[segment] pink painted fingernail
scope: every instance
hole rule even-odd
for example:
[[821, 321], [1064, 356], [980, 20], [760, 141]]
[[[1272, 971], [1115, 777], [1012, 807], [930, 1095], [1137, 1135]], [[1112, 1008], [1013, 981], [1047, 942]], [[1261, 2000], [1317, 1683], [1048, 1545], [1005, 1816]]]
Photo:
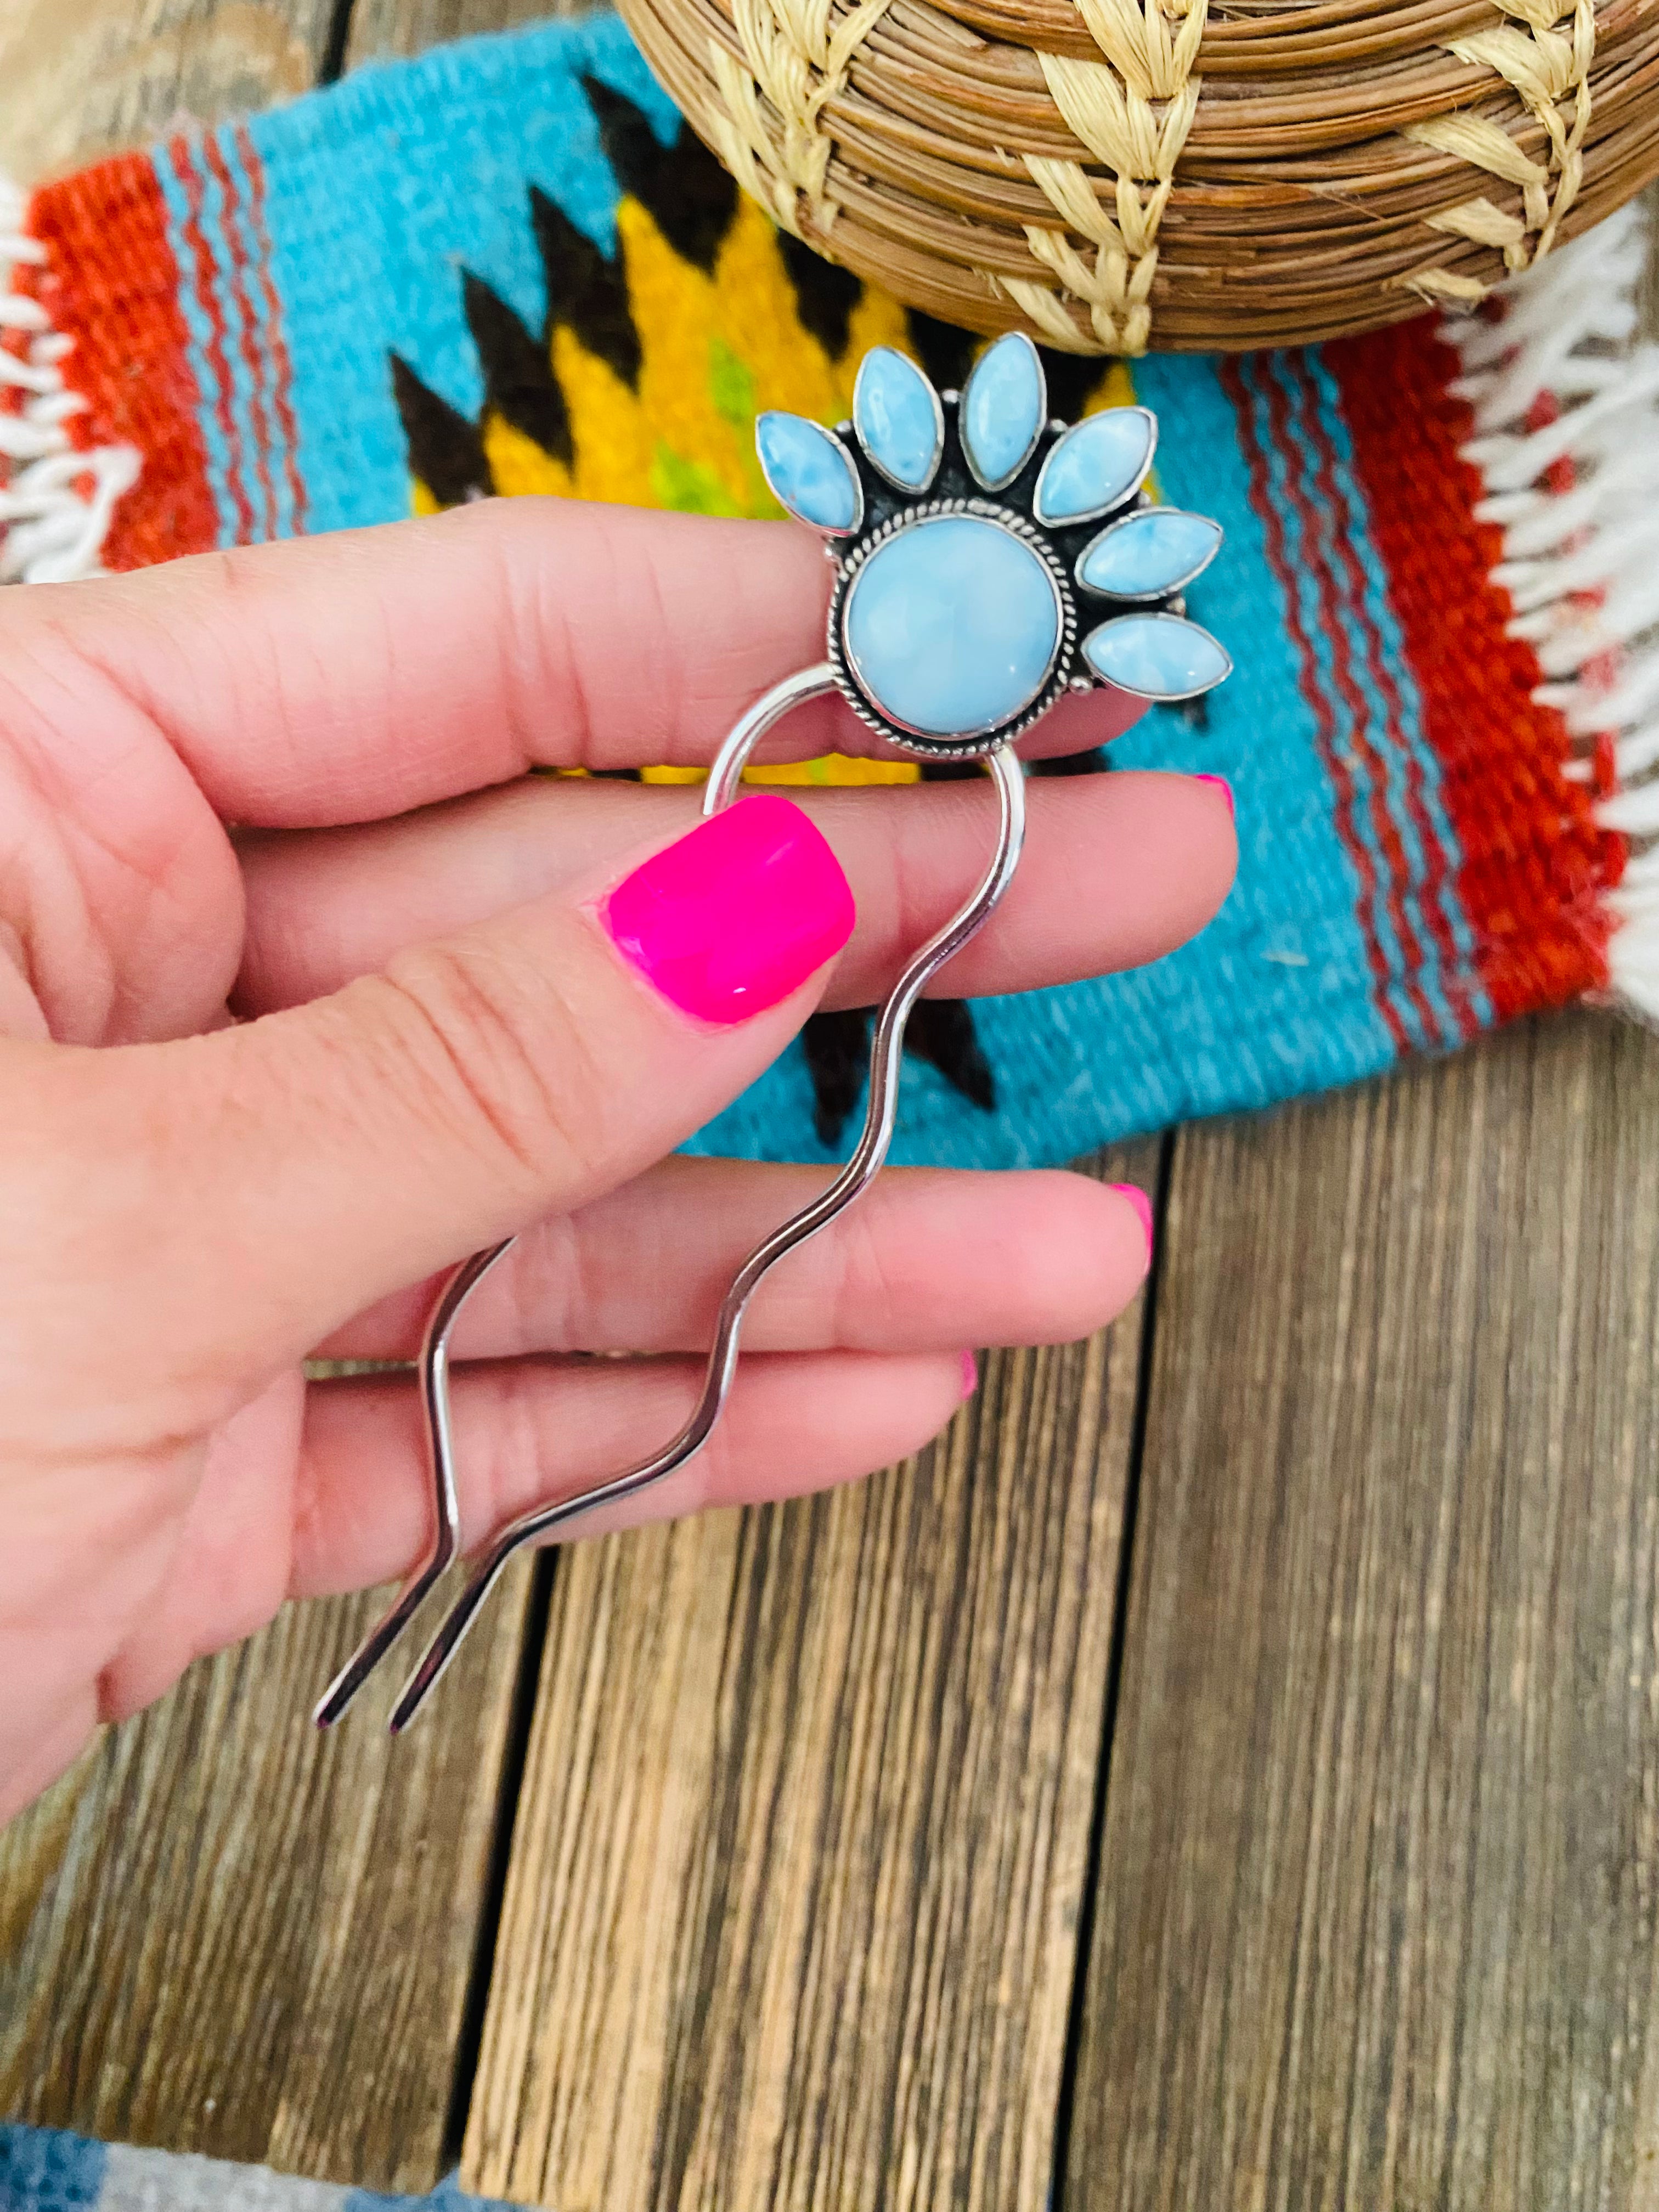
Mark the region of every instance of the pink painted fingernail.
[[1145, 1235], [1148, 1260], [1152, 1255], [1154, 1241], [1154, 1218], [1152, 1200], [1143, 1190], [1131, 1184], [1114, 1184], [1108, 1186], [1126, 1199], [1134, 1209]]
[[848, 942], [856, 919], [852, 891], [832, 850], [803, 811], [786, 799], [768, 795], [747, 799], [712, 817], [642, 864], [598, 902], [598, 917], [626, 959], [672, 1005], [698, 1019], [721, 1026], [738, 1024], [783, 1000]]
[[975, 1354], [971, 1351], [966, 1351], [962, 1354], [963, 1368], [962, 1398], [963, 1401], [971, 1397], [978, 1388], [979, 1377], [978, 1364]]
[[1233, 789], [1229, 781], [1221, 775], [1210, 773], [1196, 774], [1192, 780], [1216, 787], [1221, 791], [1228, 805], [1230, 815], [1236, 819], [1236, 805]]

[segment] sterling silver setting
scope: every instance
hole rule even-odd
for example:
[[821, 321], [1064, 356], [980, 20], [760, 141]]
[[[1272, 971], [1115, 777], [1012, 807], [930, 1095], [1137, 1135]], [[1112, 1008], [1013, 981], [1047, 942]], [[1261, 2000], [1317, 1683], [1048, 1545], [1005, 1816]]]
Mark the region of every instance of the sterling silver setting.
[[[843, 698], [860, 721], [877, 735], [913, 754], [929, 758], [980, 759], [998, 745], [1015, 741], [1046, 714], [1077, 675], [1078, 605], [1071, 579], [1047, 536], [1024, 516], [986, 497], [959, 495], [922, 502], [899, 512], [860, 538], [852, 550], [837, 561], [827, 625], [826, 659]], [[1028, 546], [1042, 562], [1052, 586], [1058, 621], [1058, 637], [1042, 688], [1032, 703], [1011, 720], [988, 722], [947, 738], [931, 736], [876, 705], [862, 680], [846, 634], [846, 614], [851, 586], [872, 556], [899, 534], [924, 521], [958, 514], [989, 522]], [[1085, 671], [1089, 689], [1095, 680]]]

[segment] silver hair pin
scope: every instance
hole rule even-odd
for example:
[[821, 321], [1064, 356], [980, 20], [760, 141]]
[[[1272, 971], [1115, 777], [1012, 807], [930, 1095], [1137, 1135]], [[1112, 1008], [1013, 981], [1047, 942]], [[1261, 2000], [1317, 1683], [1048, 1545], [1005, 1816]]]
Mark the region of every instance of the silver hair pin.
[[[904, 1027], [926, 986], [988, 921], [1015, 874], [1025, 833], [1024, 780], [1013, 744], [1067, 691], [1104, 684], [1152, 701], [1192, 700], [1222, 681], [1231, 665], [1218, 641], [1186, 617], [1182, 593], [1219, 550], [1221, 530], [1208, 518], [1152, 504], [1145, 489], [1157, 441], [1157, 420], [1141, 406], [1109, 409], [1069, 426], [1048, 420], [1043, 364], [1030, 338], [1010, 333], [982, 352], [961, 392], [939, 393], [907, 356], [884, 347], [866, 355], [855, 381], [853, 420], [833, 431], [787, 413], [763, 414], [756, 428], [759, 464], [781, 506], [823, 535], [835, 567], [825, 660], [782, 680], [751, 707], [724, 739], [702, 795], [704, 819], [733, 804], [753, 749], [795, 707], [837, 691], [874, 732], [911, 757], [983, 764], [1000, 806], [995, 850], [971, 897], [912, 957], [881, 1009], [874, 1029], [866, 1118], [851, 1158], [823, 1193], [751, 1251], [723, 1298], [698, 1402], [678, 1435], [651, 1459], [512, 1521], [485, 1547], [395, 1705], [392, 1732], [406, 1728], [442, 1674], [509, 1559], [597, 1508], [631, 1498], [683, 1468], [709, 1441], [736, 1375], [742, 1325], [756, 1289], [776, 1262], [828, 1225], [869, 1186], [886, 1158], [895, 1127]], [[459, 1496], [450, 1409], [450, 1338], [465, 1303], [514, 1240], [477, 1253], [453, 1273], [434, 1305], [418, 1363], [432, 1489], [432, 1527], [425, 1557], [317, 1706], [318, 1726], [336, 1723], [459, 1553]], [[1100, 616], [1079, 635], [1079, 611]]]

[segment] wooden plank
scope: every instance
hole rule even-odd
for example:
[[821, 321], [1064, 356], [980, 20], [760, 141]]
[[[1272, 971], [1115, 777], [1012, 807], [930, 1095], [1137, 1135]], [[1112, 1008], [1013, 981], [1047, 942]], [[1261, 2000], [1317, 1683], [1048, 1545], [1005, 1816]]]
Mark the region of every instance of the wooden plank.
[[560, 16], [577, 16], [605, 3], [604, 0], [355, 0], [347, 54], [349, 68], [369, 59], [410, 56], [441, 42]]
[[246, 1646], [195, 1668], [168, 1699], [105, 1737], [46, 1798], [0, 1833], [0, 2114], [119, 2140], [259, 2161], [320, 2178], [401, 2191], [430, 2188], [446, 2164], [445, 2121], [485, 1893], [529, 1577], [520, 1569], [421, 1726], [394, 1744], [384, 1731], [389, 1694], [374, 1696], [327, 1738], [311, 1729], [307, 1712], [380, 1601], [295, 1607]]
[[1435, 2205], [1439, 2212], [1651, 2206], [1659, 2140], [1656, 1902], [1659, 1887], [1659, 1042], [1589, 1016], [1522, 1027], [1457, 1059], [1265, 1121], [1184, 1132], [1176, 1141], [1118, 1712], [1070, 2141], [1067, 2211]]
[[[1137, 1314], [1082, 1346], [993, 1358], [981, 1398], [921, 1460], [835, 1496], [574, 1547], [560, 1562], [462, 2169], [465, 2187], [574, 2212], [675, 2206], [936, 2206], [1039, 2212], [1047, 2197], [1103, 1712], [1140, 1338]], [[1158, 1155], [1150, 1145], [1115, 1163], [1116, 1175], [1150, 1179]]]
[[303, 92], [315, 81], [328, 36], [334, 0], [7, 0], [0, 14], [0, 168], [22, 182], [35, 182], [118, 149], [145, 143], [167, 132], [185, 115], [211, 121]]

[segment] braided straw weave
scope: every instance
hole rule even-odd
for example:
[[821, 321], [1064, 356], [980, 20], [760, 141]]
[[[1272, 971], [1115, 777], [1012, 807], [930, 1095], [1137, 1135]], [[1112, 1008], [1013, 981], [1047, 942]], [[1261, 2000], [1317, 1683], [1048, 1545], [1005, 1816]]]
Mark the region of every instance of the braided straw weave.
[[1045, 343], [1082, 352], [1232, 349], [1328, 337], [1397, 319], [1432, 301], [1474, 305], [1507, 273], [1528, 267], [1659, 174], [1659, 0], [621, 0], [630, 29], [693, 125], [776, 221], [830, 258], [941, 319], [984, 331], [1023, 325]]

